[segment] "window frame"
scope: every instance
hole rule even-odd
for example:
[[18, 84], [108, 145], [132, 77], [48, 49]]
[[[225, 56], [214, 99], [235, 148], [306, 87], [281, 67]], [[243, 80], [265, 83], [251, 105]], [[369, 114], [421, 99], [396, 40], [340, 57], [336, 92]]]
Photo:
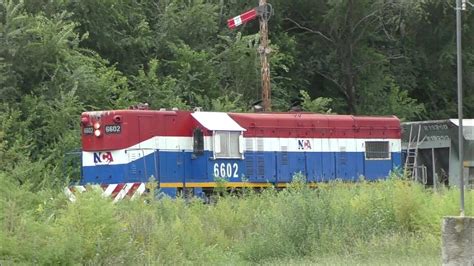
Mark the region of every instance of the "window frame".
[[[364, 154], [365, 160], [391, 160], [391, 154], [390, 141], [386, 140], [378, 140], [376, 141], [365, 141], [364, 146]], [[372, 150], [373, 151], [368, 151], [368, 144], [383, 144], [381, 143], [386, 144], [387, 149], [385, 150], [387, 151], [383, 151], [388, 156], [384, 157], [371, 157], [367, 156], [370, 155], [374, 153], [382, 153], [382, 151], [376, 151]]]
[[[243, 131], [234, 131], [220, 130], [217, 130], [213, 131], [213, 159], [244, 159], [244, 146]], [[222, 152], [217, 152], [218, 149], [220, 151], [222, 138], [221, 140], [222, 133], [226, 133], [228, 145], [229, 148], [230, 146], [230, 142], [231, 138], [230, 137], [232, 133], [238, 133], [238, 140], [237, 138], [238, 144], [238, 154], [230, 154], [226, 156], [222, 156], [217, 153], [221, 153]], [[229, 151], [230, 153], [230, 148]]]
[[202, 129], [198, 127], [196, 127], [193, 131], [193, 155], [198, 156], [204, 154], [204, 133]]

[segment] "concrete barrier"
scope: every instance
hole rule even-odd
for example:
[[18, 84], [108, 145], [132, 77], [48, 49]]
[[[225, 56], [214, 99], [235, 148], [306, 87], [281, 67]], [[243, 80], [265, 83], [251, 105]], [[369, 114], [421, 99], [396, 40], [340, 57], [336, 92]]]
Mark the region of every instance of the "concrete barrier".
[[442, 232], [442, 259], [443, 265], [465, 265], [474, 266], [474, 217], [446, 217], [443, 219]]

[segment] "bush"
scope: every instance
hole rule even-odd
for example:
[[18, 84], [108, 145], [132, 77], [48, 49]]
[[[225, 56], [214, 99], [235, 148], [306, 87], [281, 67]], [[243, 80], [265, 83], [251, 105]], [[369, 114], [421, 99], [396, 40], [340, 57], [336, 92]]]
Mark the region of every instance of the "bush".
[[[227, 264], [245, 263], [284, 262], [291, 258], [301, 258], [307, 262], [334, 261], [327, 258], [352, 258], [363, 263], [373, 259], [381, 262], [402, 259], [425, 257], [431, 262], [439, 261], [440, 227], [442, 217], [446, 215], [457, 215], [459, 191], [444, 189], [436, 193], [425, 189], [420, 185], [394, 178], [384, 181], [351, 183], [335, 182], [323, 184], [317, 189], [309, 188], [299, 177], [285, 190], [268, 189], [259, 193], [247, 191], [242, 195], [225, 195], [212, 204], [205, 204], [200, 200], [172, 199], [168, 198], [125, 201], [116, 204], [94, 192], [80, 195], [75, 203], [69, 203], [60, 191], [43, 190], [34, 194], [26, 184], [19, 186], [0, 172], [0, 206], [5, 211], [0, 213], [2, 230], [0, 234], [0, 262], [38, 264]], [[473, 199], [474, 192], [468, 191], [465, 199]], [[467, 215], [473, 215], [472, 206], [468, 206]]]

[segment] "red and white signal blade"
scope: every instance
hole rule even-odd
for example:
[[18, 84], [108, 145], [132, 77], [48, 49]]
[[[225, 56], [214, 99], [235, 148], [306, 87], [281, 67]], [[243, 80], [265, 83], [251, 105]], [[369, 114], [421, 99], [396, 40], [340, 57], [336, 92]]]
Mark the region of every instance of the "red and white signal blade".
[[257, 12], [256, 8], [255, 8], [248, 11], [233, 18], [229, 19], [228, 19], [227, 23], [229, 28], [232, 29], [256, 18], [257, 16]]

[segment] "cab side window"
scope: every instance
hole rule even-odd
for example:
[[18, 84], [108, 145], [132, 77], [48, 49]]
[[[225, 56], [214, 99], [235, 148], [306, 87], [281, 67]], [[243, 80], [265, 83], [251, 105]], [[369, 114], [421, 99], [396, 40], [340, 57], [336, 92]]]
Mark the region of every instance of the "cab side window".
[[204, 142], [203, 133], [201, 129], [199, 128], [195, 128], [193, 134], [193, 154], [196, 155], [202, 155], [204, 151]]
[[241, 132], [223, 131], [216, 131], [214, 134], [214, 152], [215, 158], [242, 158], [242, 152], [243, 154], [241, 139], [242, 139]]

